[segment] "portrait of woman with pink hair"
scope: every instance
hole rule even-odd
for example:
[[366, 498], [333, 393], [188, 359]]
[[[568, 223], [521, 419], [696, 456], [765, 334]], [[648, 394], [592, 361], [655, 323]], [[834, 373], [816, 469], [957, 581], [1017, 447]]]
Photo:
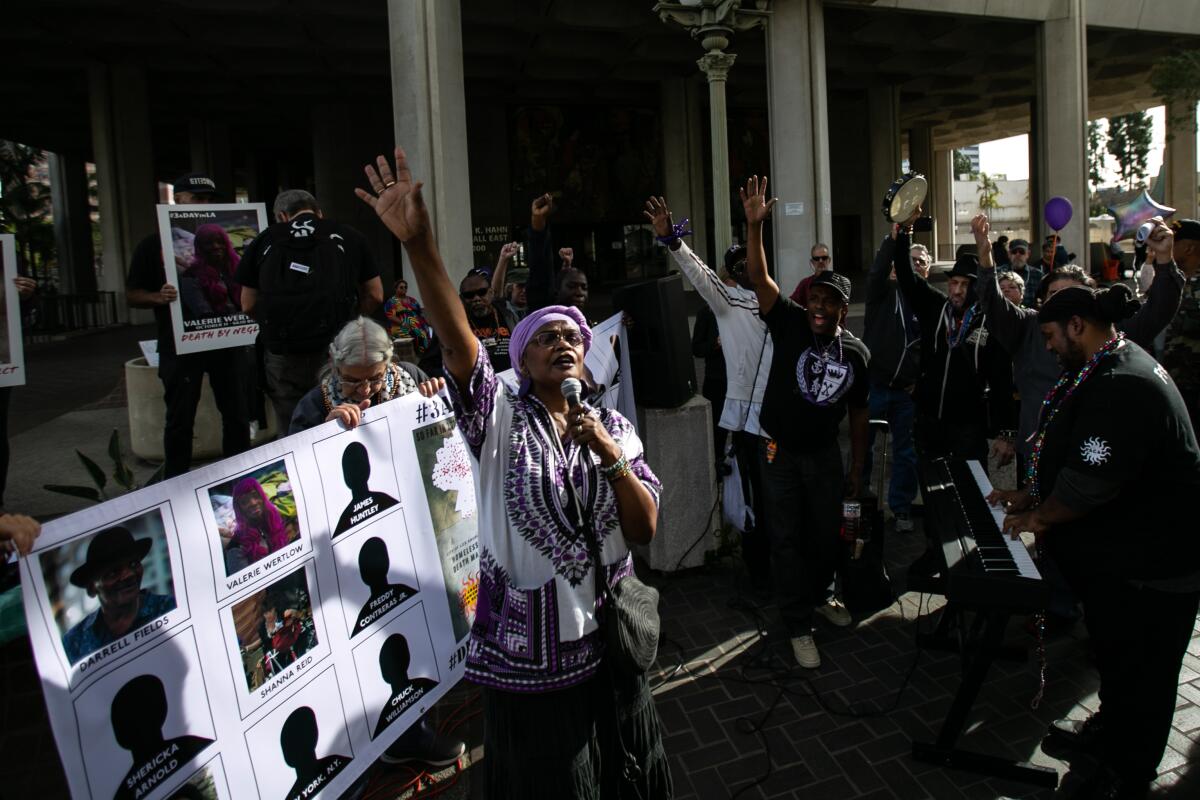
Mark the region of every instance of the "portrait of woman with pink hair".
[[180, 289], [185, 319], [190, 319], [236, 313], [240, 312], [240, 286], [232, 279], [240, 259], [226, 230], [220, 224], [211, 223], [201, 225], [196, 229], [193, 241], [193, 254], [184, 271], [179, 275]]
[[227, 575], [231, 575], [283, 547], [297, 535], [293, 524], [289, 524], [256, 477], [244, 477], [234, 482], [232, 490], [232, 506], [234, 521], [232, 528], [222, 528], [221, 533], [224, 546], [224, 556]]

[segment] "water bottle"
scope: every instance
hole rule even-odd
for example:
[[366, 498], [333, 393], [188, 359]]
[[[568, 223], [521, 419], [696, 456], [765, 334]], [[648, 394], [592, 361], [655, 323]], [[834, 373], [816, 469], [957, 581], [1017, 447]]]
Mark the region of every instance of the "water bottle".
[[862, 507], [860, 502], [856, 500], [848, 500], [843, 502], [843, 515], [840, 535], [843, 540], [852, 543], [859, 539], [862, 516]]

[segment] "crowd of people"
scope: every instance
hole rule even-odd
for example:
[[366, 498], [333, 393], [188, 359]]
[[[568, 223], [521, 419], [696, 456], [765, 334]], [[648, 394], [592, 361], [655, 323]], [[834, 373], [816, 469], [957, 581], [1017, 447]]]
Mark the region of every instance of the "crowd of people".
[[[1200, 386], [1200, 221], [1153, 222], [1139, 298], [1123, 284], [1101, 289], [1052, 236], [1035, 262], [1025, 239], [991, 241], [987, 216], [971, 221], [974, 243], [939, 277], [928, 248], [912, 241], [914, 217], [892, 226], [867, 271], [863, 338], [846, 328], [853, 286], [823, 242], [810, 247], [810, 274], [786, 295], [772, 276], [762, 236], [775, 204], [764, 178], [753, 177], [740, 189], [747, 234], [714, 271], [687, 245], [664, 197], [648, 198], [644, 215], [674, 264], [704, 302], [694, 330], [694, 353], [706, 361], [703, 394], [712, 401], [717, 454], [736, 459], [749, 510], [741, 551], [754, 585], [768, 587], [797, 665], [812, 670], [821, 664], [818, 623], [848, 628], [856, 622], [836, 593], [843, 500], [861, 498], [872, 473], [870, 418], [886, 419], [894, 458], [885, 499], [894, 532], [915, 529], [922, 459], [1016, 460], [1019, 489], [989, 496], [1006, 509], [1005, 532], [1037, 534], [1040, 570], [1053, 589], [1047, 625], [1068, 627], [1082, 614], [1096, 649], [1102, 708], [1083, 723], [1055, 723], [1046, 742], [1078, 761], [1060, 791], [1071, 797], [1139, 797], [1153, 779], [1170, 729], [1177, 679], [1200, 601], [1200, 550], [1173, 517], [1177, 499], [1200, 487], [1200, 454], [1194, 434]], [[466, 677], [482, 688], [489, 797], [671, 797], [672, 781], [647, 676], [618, 669], [605, 655], [609, 592], [634, 571], [630, 547], [654, 537], [662, 489], [631, 423], [614, 410], [593, 406], [584, 357], [591, 343], [587, 278], [570, 248], [555, 247], [550, 193], [532, 200], [526, 241], [504, 244], [494, 267], [471, 270], [455, 288], [441, 259], [417, 181], [399, 149], [365, 168], [370, 190], [355, 190], [405, 248], [421, 303], [401, 278], [385, 302], [379, 271], [361, 234], [325, 217], [315, 196], [295, 189], [276, 197], [272, 224], [238, 254], [219, 225], [196, 230], [193, 258], [176, 288], [167, 282], [157, 235], [138, 246], [128, 275], [128, 303], [155, 310], [165, 406], [164, 450], [168, 477], [188, 471], [201, 378], [207, 373], [222, 417], [224, 456], [248, 450], [255, 393], [265, 389], [282, 436], [332, 421], [353, 429], [366, 409], [410, 393], [449, 392], [477, 474], [481, 589], [466, 662]], [[169, 307], [186, 299], [193, 307], [238, 309], [261, 323], [258, 346], [176, 354]], [[282, 546], [293, 534], [256, 481], [249, 478], [233, 488], [234, 525], [225, 538], [229, 568]], [[422, 720], [390, 747], [383, 760], [444, 765], [461, 758], [465, 746]], [[303, 293], [279, 283], [279, 260], [302, 250], [328, 274]], [[37, 523], [7, 514], [0, 518], [0, 548], [28, 552]], [[209, 177], [192, 173], [175, 183], [177, 202], [212, 203], [218, 190]], [[909, 573], [934, 576], [945, 568], [933, 538]], [[520, 388], [509, 389], [496, 374], [514, 369]], [[582, 395], [564, 396], [568, 378], [583, 382]], [[270, 619], [259, 639], [281, 637]], [[848, 464], [839, 438], [848, 419]]]

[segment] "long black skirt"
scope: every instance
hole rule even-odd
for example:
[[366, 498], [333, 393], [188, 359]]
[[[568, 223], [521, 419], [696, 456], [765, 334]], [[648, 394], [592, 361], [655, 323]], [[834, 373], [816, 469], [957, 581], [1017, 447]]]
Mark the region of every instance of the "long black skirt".
[[[484, 688], [482, 692], [484, 716], [484, 767], [487, 800], [667, 800], [673, 796], [673, 784], [663, 745], [660, 725], [646, 678], [619, 675], [604, 665], [592, 679], [567, 689], [541, 693], [516, 693]], [[637, 760], [632, 780], [625, 777], [623, 755], [626, 751]], [[617, 718], [621, 719], [621, 741], [617, 740]]]

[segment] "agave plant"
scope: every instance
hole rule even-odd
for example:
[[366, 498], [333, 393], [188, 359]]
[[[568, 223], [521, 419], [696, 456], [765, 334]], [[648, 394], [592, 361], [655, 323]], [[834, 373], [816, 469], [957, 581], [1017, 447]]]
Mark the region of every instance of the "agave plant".
[[121, 494], [128, 493], [160, 481], [164, 474], [165, 462], [143, 483], [139, 485], [133, 473], [126, 464], [121, 448], [118, 430], [114, 429], [108, 442], [108, 455], [112, 462], [111, 479], [119, 491], [113, 491], [109, 486], [109, 476], [101, 466], [78, 449], [74, 452], [92, 479], [95, 486], [46, 484], [43, 488], [49, 491], [89, 500], [95, 502], [103, 502]]

